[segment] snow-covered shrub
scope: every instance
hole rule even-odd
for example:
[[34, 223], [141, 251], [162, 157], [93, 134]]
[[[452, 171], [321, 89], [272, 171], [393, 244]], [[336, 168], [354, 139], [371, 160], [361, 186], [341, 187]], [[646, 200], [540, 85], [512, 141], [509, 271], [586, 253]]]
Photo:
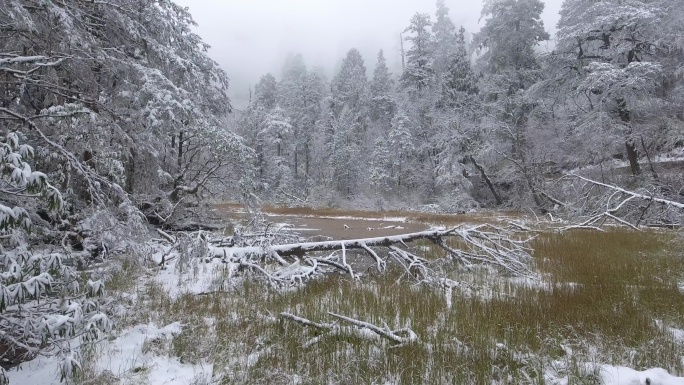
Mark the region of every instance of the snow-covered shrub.
[[[0, 320], [0, 341], [9, 351], [3, 357], [5, 365], [12, 366], [39, 353], [65, 356], [61, 374], [63, 379], [70, 377], [80, 367], [69, 351], [69, 340], [80, 336], [97, 335], [110, 330], [111, 324], [107, 316], [103, 313], [98, 299], [90, 296], [101, 296], [105, 293], [103, 285], [89, 282], [85, 288], [81, 288], [82, 277], [74, 267], [75, 259], [68, 248], [35, 248], [30, 245], [31, 215], [43, 201], [52, 211], [62, 211], [64, 204], [60, 192], [50, 184], [45, 174], [32, 169], [28, 161], [34, 150], [29, 145], [19, 144], [19, 134], [9, 133], [0, 144], [0, 173], [4, 186], [0, 202]], [[8, 200], [24, 204], [13, 207], [5, 205]]]

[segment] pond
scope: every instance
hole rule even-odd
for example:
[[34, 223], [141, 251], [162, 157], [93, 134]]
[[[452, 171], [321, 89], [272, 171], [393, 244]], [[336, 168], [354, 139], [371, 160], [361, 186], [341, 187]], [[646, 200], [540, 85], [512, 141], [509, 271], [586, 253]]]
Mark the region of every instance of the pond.
[[[438, 214], [398, 211], [375, 212], [371, 211], [328, 209], [264, 207], [263, 212], [267, 221], [274, 225], [307, 238], [327, 237], [338, 240], [344, 240], [397, 235], [421, 231], [436, 227], [451, 227], [461, 224], [498, 223], [520, 218], [522, 214], [515, 212], [482, 212], [466, 214]], [[216, 206], [222, 216], [239, 220], [246, 220], [247, 215], [242, 205], [234, 204], [222, 204]]]

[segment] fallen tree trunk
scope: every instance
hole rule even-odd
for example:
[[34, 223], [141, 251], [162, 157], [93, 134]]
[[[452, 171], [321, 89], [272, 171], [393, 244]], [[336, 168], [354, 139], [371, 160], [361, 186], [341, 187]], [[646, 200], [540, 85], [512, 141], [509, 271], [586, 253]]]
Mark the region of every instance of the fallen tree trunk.
[[[347, 258], [347, 250], [363, 250], [373, 261], [379, 271], [384, 271], [387, 264], [387, 258], [393, 258], [414, 278], [419, 281], [430, 281], [428, 260], [420, 257], [409, 251], [408, 243], [422, 239], [429, 241], [446, 251], [449, 259], [468, 266], [477, 265], [491, 265], [513, 275], [522, 276], [534, 276], [530, 266], [532, 259], [530, 254], [531, 250], [527, 245], [531, 238], [519, 239], [520, 232], [512, 228], [504, 228], [485, 224], [471, 227], [462, 226], [450, 229], [432, 230], [391, 236], [360, 239], [243, 247], [218, 247], [208, 244], [207, 256], [211, 258], [219, 258], [262, 273], [272, 282], [288, 282], [299, 281], [319, 273], [324, 266], [332, 267], [353, 278], [357, 276]], [[263, 269], [264, 260], [273, 260], [283, 267], [276, 271]], [[446, 246], [445, 238], [458, 237], [459, 249]], [[385, 247], [390, 255], [385, 259], [381, 258], [374, 248]], [[333, 252], [322, 256], [312, 253]], [[406, 250], [399, 247], [402, 244]]]
[[[396, 244], [405, 244], [420, 239], [436, 239], [441, 237], [455, 235], [459, 228], [454, 229], [425, 231], [400, 235], [383, 237], [378, 237], [350, 240], [342, 240], [275, 245], [271, 246], [270, 250], [277, 253], [282, 257], [295, 256], [301, 257], [308, 253], [312, 252], [333, 251], [338, 250], [365, 249], [378, 246], [387, 247]], [[264, 248], [252, 246], [254, 247], [239, 247], [213, 248], [209, 251], [213, 257], [225, 257], [232, 258], [256, 254], [266, 254]]]

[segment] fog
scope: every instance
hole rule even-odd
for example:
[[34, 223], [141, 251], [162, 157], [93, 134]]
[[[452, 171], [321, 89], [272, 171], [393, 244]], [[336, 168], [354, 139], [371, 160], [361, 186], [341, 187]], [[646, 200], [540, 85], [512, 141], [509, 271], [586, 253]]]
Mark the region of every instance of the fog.
[[[236, 108], [244, 107], [248, 99], [249, 91], [264, 73], [272, 72], [278, 79], [287, 53], [302, 53], [308, 68], [321, 67], [330, 78], [349, 48], [357, 48], [363, 54], [368, 70], [372, 70], [379, 50], [383, 48], [390, 67], [396, 72], [400, 67], [399, 33], [407, 26], [412, 15], [417, 12], [428, 13], [434, 18], [437, 0], [175, 0], [178, 4], [189, 7], [194, 19], [199, 25], [196, 32], [211, 46], [210, 56], [224, 68], [231, 80], [230, 95]], [[462, 24], [470, 34], [478, 31], [482, 0], [446, 0], [452, 20], [459, 28]], [[547, 31], [554, 33], [562, 0], [547, 0], [543, 18]]]

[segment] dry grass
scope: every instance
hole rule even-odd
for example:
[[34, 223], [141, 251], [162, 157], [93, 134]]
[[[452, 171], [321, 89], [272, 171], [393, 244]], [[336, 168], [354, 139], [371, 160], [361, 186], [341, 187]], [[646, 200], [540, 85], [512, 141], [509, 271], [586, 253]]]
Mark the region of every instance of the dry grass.
[[[297, 379], [303, 384], [335, 383], [346, 384], [392, 382], [402, 384], [490, 384], [493, 379], [502, 384], [544, 384], [544, 374], [553, 366], [560, 376], [568, 376], [571, 384], [596, 384], [595, 373], [588, 371], [583, 364], [589, 362], [631, 366], [635, 368], [662, 367], [677, 375], [684, 375], [684, 364], [681, 359], [682, 343], [674, 341], [670, 333], [657, 326], [655, 320], [661, 320], [670, 327], [684, 328], [684, 295], [679, 288], [684, 278], [683, 242], [668, 232], [633, 232], [617, 230], [604, 233], [580, 231], [562, 234], [544, 233], [534, 241], [536, 263], [545, 278], [545, 284], [525, 284], [501, 277], [486, 269], [466, 273], [453, 266], [443, 266], [444, 273], [463, 284], [453, 290], [450, 301], [443, 289], [396, 281], [402, 272], [392, 270], [384, 275], [367, 276], [359, 283], [342, 276], [330, 276], [289, 292], [276, 291], [257, 281], [248, 281], [232, 291], [199, 296], [188, 294], [172, 300], [159, 286], [150, 286], [143, 293], [137, 321], [164, 324], [179, 321], [186, 325], [184, 332], [173, 340], [170, 352], [185, 362], [211, 361], [223, 384], [289, 384]], [[395, 328], [409, 325], [420, 337], [419, 343], [397, 348], [384, 341], [370, 341], [349, 335], [328, 336], [312, 346], [304, 348], [304, 343], [320, 333], [277, 318], [283, 310], [317, 321], [331, 322], [328, 311]]]

